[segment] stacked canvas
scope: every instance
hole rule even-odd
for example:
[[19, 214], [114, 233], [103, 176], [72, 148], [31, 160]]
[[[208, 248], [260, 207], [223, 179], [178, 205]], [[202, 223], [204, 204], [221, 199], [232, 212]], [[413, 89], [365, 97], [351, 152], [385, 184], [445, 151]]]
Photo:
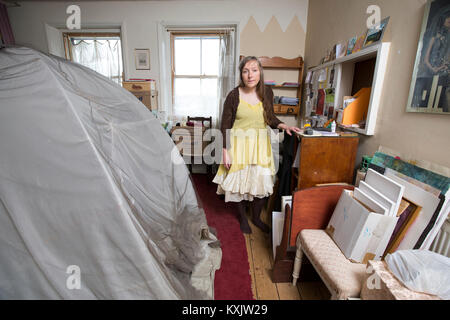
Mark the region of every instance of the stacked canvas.
[[[448, 214], [448, 207], [445, 201], [446, 197], [440, 195], [440, 191], [426, 184], [412, 178], [406, 176], [394, 170], [387, 168], [384, 175], [405, 187], [404, 197], [407, 202], [407, 207], [404, 212], [399, 214], [399, 219], [408, 219], [410, 223], [404, 228], [402, 233], [392, 235], [398, 241], [393, 244], [392, 248], [388, 248], [389, 254], [396, 250], [419, 249], [427, 249], [436, 235], [429, 231], [433, 230], [433, 223], [429, 222], [435, 221], [434, 225], [442, 225], [441, 221], [443, 222]], [[403, 217], [403, 215], [409, 215], [409, 217]]]
[[344, 190], [327, 227], [327, 231], [347, 258], [355, 262], [365, 263], [370, 260], [379, 260], [382, 258], [398, 219], [397, 214], [402, 198], [405, 187], [391, 179], [371, 169], [369, 169], [366, 175], [365, 181], [361, 181], [360, 186], [353, 191]]
[[398, 212], [399, 220], [392, 236], [392, 240], [385, 253], [390, 253], [396, 250], [415, 249], [420, 249], [425, 250], [429, 248], [448, 216], [450, 209], [450, 183], [449, 168], [423, 163], [428, 168], [441, 168], [435, 172], [402, 160], [398, 156], [386, 154], [381, 152], [376, 152], [372, 158], [370, 166], [390, 178], [403, 185], [405, 189], [403, 202], [405, 202], [403, 212]]

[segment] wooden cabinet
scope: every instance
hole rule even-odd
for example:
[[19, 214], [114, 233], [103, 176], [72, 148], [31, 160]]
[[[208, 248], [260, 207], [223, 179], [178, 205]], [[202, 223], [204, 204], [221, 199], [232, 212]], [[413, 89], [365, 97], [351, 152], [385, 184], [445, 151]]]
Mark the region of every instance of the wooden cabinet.
[[[262, 56], [258, 58], [262, 65], [265, 71], [265, 80], [268, 80], [266, 76], [267, 70], [286, 71], [290, 72], [292, 71], [297, 72], [297, 81], [298, 85], [282, 85], [283, 81], [279, 84], [271, 86], [273, 88], [275, 96], [283, 96], [282, 91], [295, 91], [295, 96], [299, 101], [297, 105], [289, 105], [274, 103], [274, 110], [275, 114], [282, 115], [293, 115], [295, 116], [300, 115], [300, 109], [302, 89], [303, 70], [304, 66], [303, 58], [300, 56], [296, 58], [292, 59], [287, 59], [280, 57], [271, 57]], [[241, 61], [245, 56], [240, 56]]]
[[122, 87], [129, 91], [133, 94], [150, 110], [158, 110], [157, 99], [157, 92], [155, 89], [155, 85], [154, 81], [122, 81]]
[[333, 183], [345, 183], [352, 184], [353, 182], [355, 168], [354, 168], [359, 139], [356, 134], [355, 136], [343, 136], [329, 137], [325, 136], [313, 137], [300, 137], [298, 142], [300, 145], [299, 166], [297, 171], [293, 175], [296, 180], [296, 188], [299, 190], [312, 187], [318, 184]]

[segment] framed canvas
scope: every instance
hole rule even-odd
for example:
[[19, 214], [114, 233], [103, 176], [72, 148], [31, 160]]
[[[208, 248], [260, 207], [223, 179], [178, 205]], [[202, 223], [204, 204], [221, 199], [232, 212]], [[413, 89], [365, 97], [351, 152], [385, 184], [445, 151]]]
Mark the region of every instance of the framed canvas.
[[135, 62], [136, 70], [150, 70], [150, 50], [148, 49], [135, 49]]
[[388, 23], [390, 17], [387, 17], [381, 21], [380, 22], [380, 23], [376, 25], [372, 28], [368, 29], [365, 36], [363, 47], [367, 47], [378, 43], [381, 42]]
[[449, 52], [450, 34], [450, 3], [446, 0], [428, 0], [425, 10], [416, 56], [408, 100], [406, 110], [408, 112], [418, 112], [444, 114], [450, 114], [449, 106], [450, 102], [449, 70], [450, 70]]

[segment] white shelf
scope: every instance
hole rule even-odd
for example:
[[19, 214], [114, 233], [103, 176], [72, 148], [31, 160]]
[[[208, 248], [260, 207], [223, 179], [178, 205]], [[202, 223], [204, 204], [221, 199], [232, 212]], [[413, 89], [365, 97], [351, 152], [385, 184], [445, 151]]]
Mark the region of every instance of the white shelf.
[[387, 60], [390, 46], [390, 42], [383, 42], [363, 49], [358, 52], [334, 60], [309, 69], [311, 73], [329, 67], [335, 67], [335, 82], [336, 80], [334, 110], [337, 110], [342, 104], [343, 97], [351, 95], [352, 86], [354, 73], [355, 63], [373, 58], [376, 58], [369, 103], [366, 120], [366, 124], [365, 128], [346, 128], [344, 129], [367, 135], [374, 135], [378, 111], [381, 99], [382, 90], [386, 71]]
[[327, 62], [315, 67], [309, 68], [309, 71], [314, 71], [322, 69], [331, 66], [349, 61], [354, 62], [356, 62], [368, 59], [377, 56], [377, 53], [384, 43], [379, 43], [381, 44], [374, 45], [364, 48], [357, 52], [352, 54], [341, 57], [331, 61]]

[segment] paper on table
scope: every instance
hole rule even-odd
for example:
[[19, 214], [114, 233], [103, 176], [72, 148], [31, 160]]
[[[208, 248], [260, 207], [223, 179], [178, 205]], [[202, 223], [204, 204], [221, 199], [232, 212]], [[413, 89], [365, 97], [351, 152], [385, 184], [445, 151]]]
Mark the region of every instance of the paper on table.
[[323, 136], [339, 136], [339, 133], [335, 132], [321, 131], [320, 130], [320, 134]]

